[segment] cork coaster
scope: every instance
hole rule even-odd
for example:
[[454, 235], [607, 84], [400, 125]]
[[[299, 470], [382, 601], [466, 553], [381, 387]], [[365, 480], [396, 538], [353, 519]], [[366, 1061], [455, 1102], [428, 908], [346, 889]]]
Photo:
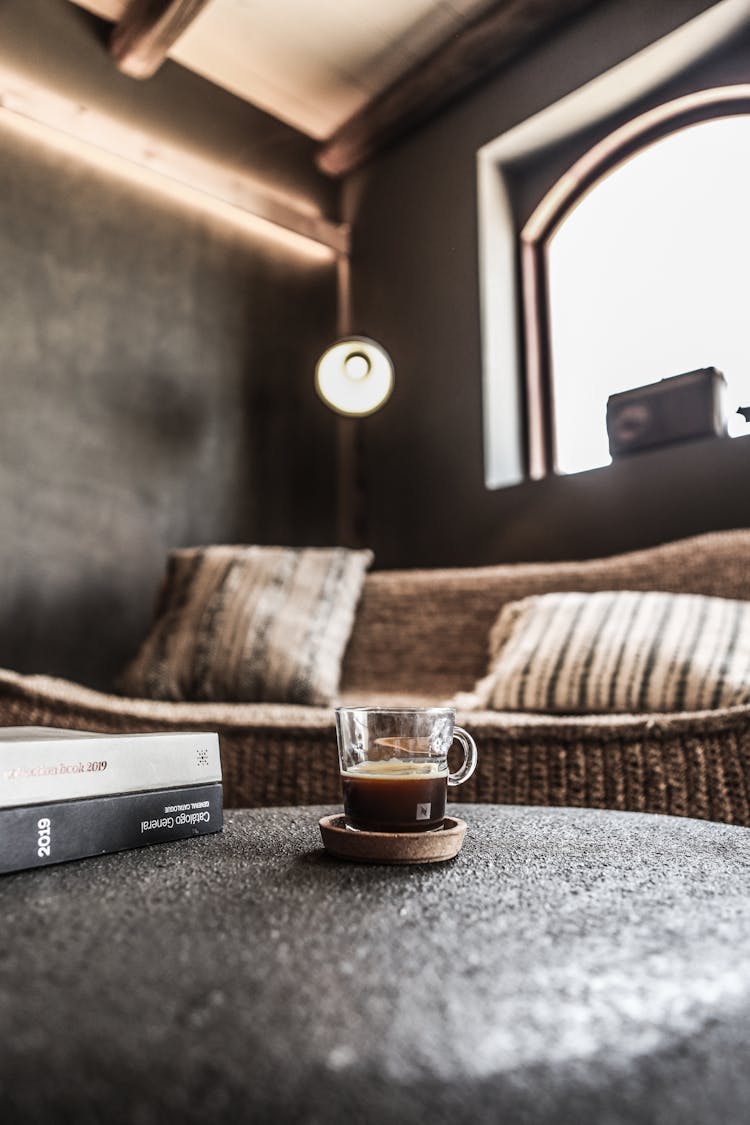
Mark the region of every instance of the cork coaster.
[[339, 858], [356, 861], [383, 864], [408, 864], [441, 862], [455, 857], [461, 849], [466, 829], [466, 822], [461, 819], [447, 816], [442, 830], [420, 833], [393, 833], [354, 831], [346, 828], [344, 814], [324, 816], [319, 822], [322, 839], [326, 851]]

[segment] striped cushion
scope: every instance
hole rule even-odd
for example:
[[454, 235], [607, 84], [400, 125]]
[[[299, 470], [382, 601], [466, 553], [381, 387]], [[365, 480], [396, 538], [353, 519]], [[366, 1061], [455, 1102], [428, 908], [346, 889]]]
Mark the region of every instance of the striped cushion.
[[750, 602], [688, 594], [622, 591], [586, 593], [555, 593], [530, 597], [505, 605], [490, 634], [490, 674], [478, 683], [474, 693], [457, 699], [458, 706], [560, 713], [683, 711], [710, 709], [750, 702]]
[[338, 688], [342, 658], [349, 636], [366, 571], [372, 560], [371, 552], [344, 549], [212, 546], [171, 552], [153, 626], [137, 657], [122, 676], [118, 688], [130, 696], [169, 700], [209, 700], [330, 704]]

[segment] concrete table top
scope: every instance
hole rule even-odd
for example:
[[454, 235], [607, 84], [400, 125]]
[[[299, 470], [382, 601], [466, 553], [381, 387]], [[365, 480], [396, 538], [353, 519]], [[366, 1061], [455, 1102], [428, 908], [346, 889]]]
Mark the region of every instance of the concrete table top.
[[317, 819], [330, 809], [230, 810], [223, 834], [1, 877], [0, 886], [0, 1119], [6, 1125], [219, 1123], [351, 1123], [355, 1125], [470, 1123], [744, 1125], [750, 1117], [750, 829], [692, 820], [603, 811], [462, 805], [452, 808], [469, 826], [460, 856], [446, 864], [402, 868], [359, 865], [331, 859], [321, 849]]

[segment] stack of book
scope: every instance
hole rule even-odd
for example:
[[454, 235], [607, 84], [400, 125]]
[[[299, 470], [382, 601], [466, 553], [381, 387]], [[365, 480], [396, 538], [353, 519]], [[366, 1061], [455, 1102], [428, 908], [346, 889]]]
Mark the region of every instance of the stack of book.
[[0, 728], [0, 874], [9, 872], [220, 831], [224, 823], [218, 734], [201, 732], [107, 735], [38, 727]]

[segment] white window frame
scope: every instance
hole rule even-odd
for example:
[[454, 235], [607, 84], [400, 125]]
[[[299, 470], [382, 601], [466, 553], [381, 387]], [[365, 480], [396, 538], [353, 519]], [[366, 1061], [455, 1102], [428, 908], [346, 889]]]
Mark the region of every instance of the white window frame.
[[[544, 307], [545, 293], [539, 290], [540, 273], [530, 246], [542, 226], [570, 193], [571, 183], [564, 175], [540, 204], [522, 234], [519, 272], [519, 236], [515, 228], [508, 173], [517, 162], [541, 155], [545, 149], [611, 118], [696, 63], [748, 25], [747, 0], [723, 0], [684, 25], [480, 148], [477, 155], [480, 309], [482, 358], [485, 483], [489, 489], [511, 486], [529, 478], [540, 479], [554, 471], [548, 388], [545, 384], [542, 334], [538, 330], [540, 309]], [[574, 165], [579, 179], [589, 161], [602, 157], [596, 145]], [[525, 331], [525, 355], [521, 337], [521, 309]]]

